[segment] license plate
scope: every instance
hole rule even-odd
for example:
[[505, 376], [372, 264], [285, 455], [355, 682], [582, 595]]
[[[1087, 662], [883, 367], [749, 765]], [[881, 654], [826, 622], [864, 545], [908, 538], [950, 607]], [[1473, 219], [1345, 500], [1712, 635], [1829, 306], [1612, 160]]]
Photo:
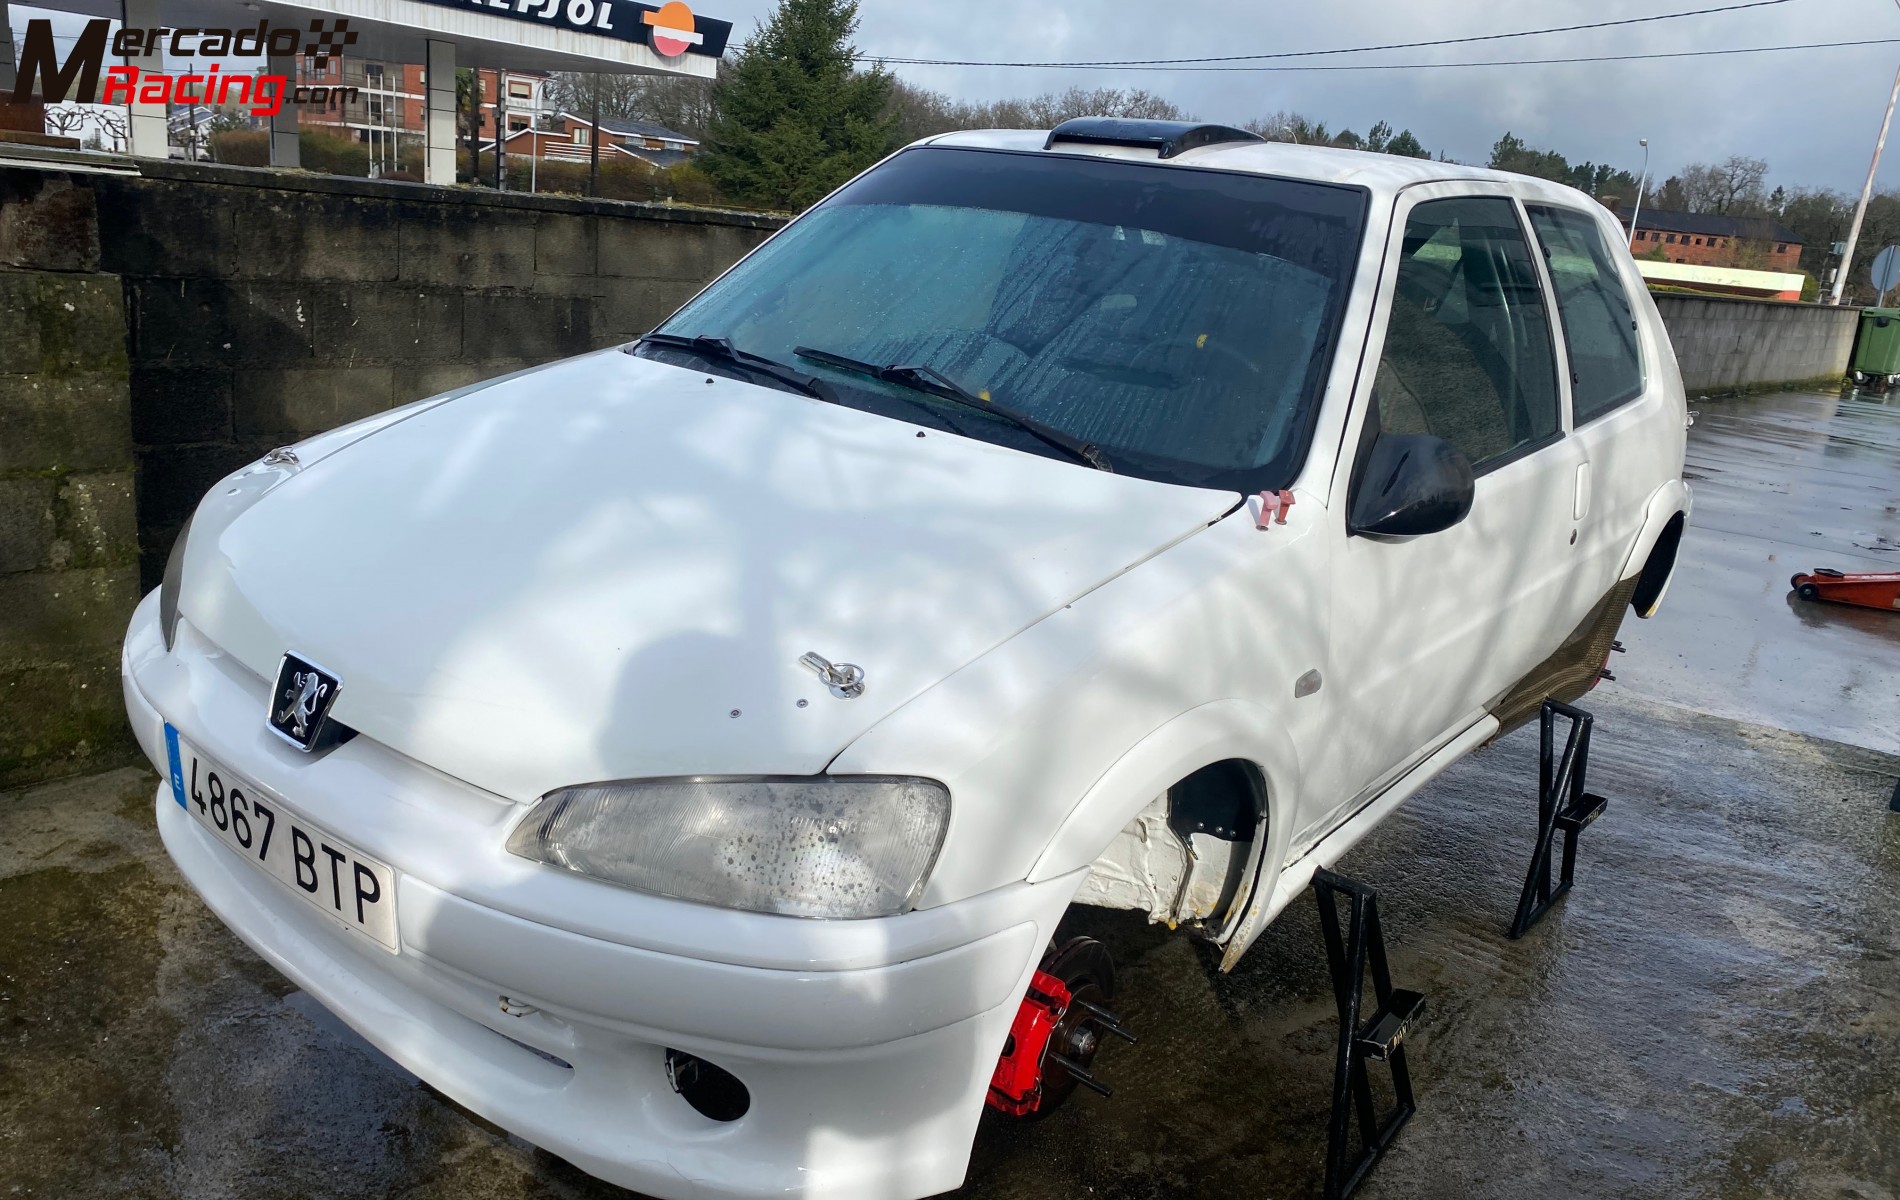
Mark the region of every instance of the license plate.
[[361, 933], [392, 952], [398, 950], [394, 872], [265, 794], [252, 783], [200, 753], [169, 724], [165, 727], [172, 793], [177, 803], [217, 839], [297, 897], [344, 926]]

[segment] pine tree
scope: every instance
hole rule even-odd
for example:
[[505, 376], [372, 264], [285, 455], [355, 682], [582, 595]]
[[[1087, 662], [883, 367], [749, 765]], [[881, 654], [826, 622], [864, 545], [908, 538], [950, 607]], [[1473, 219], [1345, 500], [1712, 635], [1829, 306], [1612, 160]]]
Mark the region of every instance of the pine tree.
[[1425, 159], [1430, 159], [1431, 155], [1408, 128], [1402, 130], [1387, 142], [1384, 153], [1393, 155]]
[[850, 39], [858, 25], [856, 0], [783, 0], [722, 72], [714, 91], [715, 116], [701, 164], [729, 197], [742, 202], [798, 210], [810, 205], [894, 148], [896, 115], [890, 102], [895, 79], [881, 67], [858, 69]]

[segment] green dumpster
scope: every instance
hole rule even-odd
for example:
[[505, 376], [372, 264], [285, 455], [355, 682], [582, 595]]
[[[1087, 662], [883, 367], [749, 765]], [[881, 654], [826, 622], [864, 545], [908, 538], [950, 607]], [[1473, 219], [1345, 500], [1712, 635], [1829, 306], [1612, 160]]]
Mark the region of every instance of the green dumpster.
[[1900, 308], [1868, 308], [1862, 310], [1859, 331], [1852, 366], [1855, 372], [1868, 376], [1900, 376]]

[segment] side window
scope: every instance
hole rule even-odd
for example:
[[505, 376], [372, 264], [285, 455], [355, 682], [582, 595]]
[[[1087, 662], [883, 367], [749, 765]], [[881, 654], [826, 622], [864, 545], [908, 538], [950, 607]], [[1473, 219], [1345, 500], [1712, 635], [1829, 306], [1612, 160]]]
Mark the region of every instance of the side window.
[[1426, 433], [1451, 441], [1479, 470], [1528, 445], [1553, 437], [1560, 429], [1554, 353], [1543, 292], [1514, 205], [1508, 199], [1472, 197], [1422, 202], [1407, 220], [1386, 338], [1374, 385], [1374, 402], [1380, 430], [1397, 434]]
[[1537, 206], [1530, 209], [1531, 221], [1551, 268], [1572, 371], [1574, 420], [1579, 424], [1601, 415], [1640, 395], [1644, 387], [1632, 305], [1596, 223], [1584, 214], [1559, 208]]

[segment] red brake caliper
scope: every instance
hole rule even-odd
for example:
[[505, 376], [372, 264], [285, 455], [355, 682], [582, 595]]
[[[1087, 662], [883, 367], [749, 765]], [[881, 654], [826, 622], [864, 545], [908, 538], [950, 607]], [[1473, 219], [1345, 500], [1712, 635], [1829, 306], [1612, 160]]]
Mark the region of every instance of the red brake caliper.
[[1037, 969], [1014, 1020], [1009, 1039], [993, 1075], [988, 1096], [988, 1105], [1013, 1116], [1024, 1116], [1039, 1110], [1043, 1097], [1042, 1081], [1044, 1056], [1051, 1039], [1071, 1001], [1071, 992], [1061, 979]]
[[1107, 988], [1112, 990], [1112, 969], [1098, 943], [1081, 937], [1045, 962], [1056, 970], [1037, 969], [1013, 1022], [1011, 1033], [993, 1074], [987, 1104], [1011, 1116], [1025, 1117], [1052, 1109], [1079, 1085], [1108, 1097], [1113, 1091], [1089, 1070], [1104, 1035], [1135, 1043], [1135, 1035], [1123, 1028], [1118, 1017], [1098, 1001], [1106, 999], [1102, 982], [1083, 973], [1067, 981], [1055, 971], [1082, 966], [1075, 952], [1087, 958], [1093, 950], [1101, 956], [1096, 968], [1108, 976]]

